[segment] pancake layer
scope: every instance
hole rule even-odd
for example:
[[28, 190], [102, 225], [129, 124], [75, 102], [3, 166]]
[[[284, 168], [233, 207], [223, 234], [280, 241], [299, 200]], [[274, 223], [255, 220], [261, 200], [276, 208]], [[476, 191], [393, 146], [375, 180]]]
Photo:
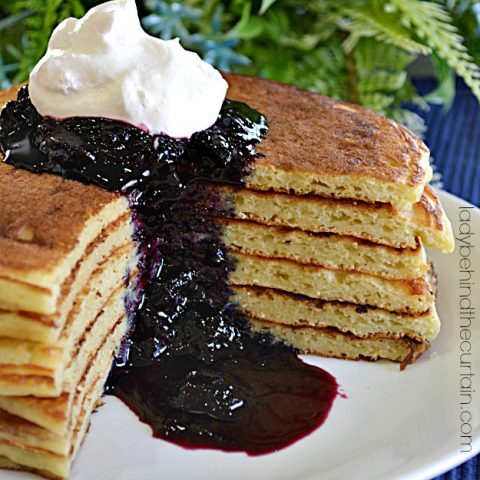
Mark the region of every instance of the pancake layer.
[[379, 335], [367, 337], [360, 337], [328, 328], [294, 327], [251, 318], [251, 323], [256, 331], [269, 333], [275, 337], [295, 346], [304, 353], [315, 354], [323, 356], [353, 360], [363, 359], [373, 361], [383, 359], [400, 362], [402, 369], [407, 365], [413, 362], [430, 347], [428, 342], [416, 342], [407, 337], [391, 338], [387, 335]]
[[65, 403], [69, 405], [69, 410], [63, 415], [66, 428], [62, 431], [55, 431], [53, 422], [47, 427], [41, 428], [30, 422], [4, 412], [0, 413], [0, 456], [8, 460], [1, 465], [5, 467], [31, 471], [50, 478], [68, 478], [72, 461], [78, 451], [88, 428], [90, 414], [95, 407], [103, 391], [103, 386], [113, 358], [112, 352], [125, 333], [125, 314], [123, 318], [119, 318], [117, 324], [96, 355], [79, 383], [76, 391], [68, 394]]
[[128, 202], [123, 198], [91, 186], [87, 186], [52, 175], [42, 175], [42, 181], [33, 181], [31, 173], [15, 169], [1, 161], [0, 166], [0, 202], [9, 208], [0, 208], [0, 251], [7, 253], [0, 256], [0, 305], [5, 309], [27, 311], [46, 314], [54, 314], [61, 291], [61, 287], [83, 255], [88, 245], [98, 237], [105, 226], [128, 213]]
[[101, 268], [98, 274], [92, 276], [92, 282], [79, 297], [69, 314], [66, 326], [59, 339], [53, 346], [35, 342], [0, 338], [0, 389], [1, 395], [17, 396], [22, 395], [30, 395], [51, 397], [59, 395], [68, 381], [69, 366], [73, 361], [76, 366], [83, 365], [78, 355], [80, 347], [87, 341], [94, 341], [101, 332], [97, 333], [105, 316], [104, 311], [111, 303], [111, 296], [104, 298], [105, 292], [109, 290], [111, 285], [115, 286], [114, 293], [121, 291], [120, 309], [124, 308], [123, 301], [123, 293], [125, 286], [125, 271], [132, 264], [129, 255], [130, 246], [127, 246], [112, 256], [105, 268]]
[[407, 337], [420, 342], [434, 340], [440, 331], [440, 322], [434, 307], [421, 314], [403, 314], [375, 307], [363, 306], [345, 302], [316, 300], [306, 296], [293, 294], [280, 290], [265, 288], [238, 286], [231, 286], [234, 293], [234, 299], [249, 316], [268, 322], [287, 326], [321, 328], [331, 327], [345, 333], [350, 333], [358, 337], [366, 338], [373, 335], [385, 334], [392, 338]]
[[232, 256], [236, 262], [235, 269], [230, 276], [230, 282], [234, 285], [248, 285], [278, 289], [322, 300], [347, 302], [359, 305], [368, 305], [403, 313], [422, 313], [428, 310], [435, 299], [434, 288], [427, 276], [409, 280], [393, 280], [362, 273], [328, 269], [321, 267], [301, 264], [283, 259], [276, 259], [245, 255], [237, 253]]
[[131, 243], [132, 226], [129, 215], [125, 215], [106, 226], [98, 237], [87, 246], [83, 256], [62, 286], [62, 293], [58, 303], [57, 309], [54, 313], [49, 315], [24, 311], [14, 311], [0, 310], [0, 336], [34, 341], [42, 343], [57, 343], [75, 301], [87, 284], [92, 281], [92, 276], [111, 255], [122, 247]]
[[335, 200], [314, 196], [302, 196], [274, 193], [257, 192], [252, 190], [226, 187], [216, 187], [220, 195], [226, 195], [230, 200], [231, 209], [236, 218], [249, 220], [269, 225], [294, 228], [317, 233], [333, 233], [344, 236], [350, 236], [397, 248], [417, 248], [419, 237], [426, 246], [438, 249], [446, 253], [451, 252], [454, 244], [451, 226], [439, 202], [436, 193], [428, 186], [420, 201], [414, 205], [410, 211], [398, 212], [390, 204], [376, 204], [347, 200]]
[[245, 102], [265, 114], [269, 125], [269, 133], [256, 149], [262, 154], [254, 163], [251, 174], [246, 180], [248, 188], [300, 194], [313, 194], [327, 197], [357, 199], [371, 203], [378, 202], [388, 203], [400, 210], [409, 210], [413, 204], [419, 201], [426, 184], [431, 178], [432, 172], [429, 163], [429, 151], [422, 141], [402, 126], [362, 107], [332, 99], [275, 82], [252, 78], [226, 75], [229, 84], [228, 97]]
[[231, 219], [219, 219], [223, 227], [223, 240], [227, 246], [235, 252], [266, 257], [281, 258], [292, 260], [299, 263], [326, 267], [332, 269], [362, 272], [386, 278], [401, 279], [410, 279], [424, 275], [429, 269], [425, 251], [421, 243], [415, 248], [395, 249], [356, 238], [325, 233], [316, 234], [298, 229], [263, 225], [258, 223]]

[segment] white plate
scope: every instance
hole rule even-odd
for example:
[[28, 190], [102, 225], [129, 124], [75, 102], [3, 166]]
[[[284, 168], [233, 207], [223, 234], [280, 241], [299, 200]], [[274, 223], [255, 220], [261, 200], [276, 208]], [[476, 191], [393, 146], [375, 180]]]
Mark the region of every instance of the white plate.
[[[477, 380], [480, 374], [480, 210], [463, 210], [470, 213], [470, 221], [459, 222], [460, 208], [471, 205], [451, 195], [442, 192], [441, 199], [452, 222], [455, 236], [459, 237], [459, 228], [466, 229], [468, 225], [474, 234], [469, 238], [475, 246], [470, 253], [471, 269], [476, 269], [471, 299], [476, 308], [477, 318], [471, 322], [471, 360], [474, 385], [471, 404], [464, 408], [464, 429], [471, 427], [472, 450], [462, 454], [460, 387], [461, 373], [468, 373], [467, 367], [460, 368], [460, 323], [459, 302], [460, 256], [458, 240], [455, 253], [446, 256], [434, 251], [430, 254], [434, 261], [439, 280], [438, 308], [443, 325], [440, 335], [431, 348], [418, 362], [401, 372], [396, 364], [385, 362], [369, 363], [305, 357], [307, 361], [324, 368], [335, 376], [347, 398], [338, 397], [325, 424], [311, 435], [280, 452], [259, 457], [249, 457], [244, 454], [202, 450], [187, 450], [151, 437], [148, 427], [138, 422], [132, 412], [115, 398], [107, 397], [107, 404], [94, 415], [90, 432], [73, 468], [72, 480], [157, 480], [161, 479], [196, 480], [293, 480], [412, 480], [432, 478], [467, 460], [480, 451], [480, 386]], [[0, 472], [0, 480], [34, 478], [20, 473]]]

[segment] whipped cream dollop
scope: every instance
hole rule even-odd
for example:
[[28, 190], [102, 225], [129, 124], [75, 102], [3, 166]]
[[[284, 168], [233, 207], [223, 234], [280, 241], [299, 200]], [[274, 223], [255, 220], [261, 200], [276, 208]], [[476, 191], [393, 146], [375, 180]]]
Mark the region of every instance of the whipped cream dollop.
[[189, 137], [194, 133], [210, 127], [216, 120], [225, 97], [228, 85], [217, 70], [202, 60], [196, 53], [187, 51], [180, 45], [178, 39], [166, 41], [150, 36], [142, 29], [134, 0], [114, 0], [91, 9], [82, 19], [68, 18], [58, 25], [51, 36], [46, 54], [39, 62], [30, 75], [29, 92], [33, 104], [41, 115], [61, 119], [77, 116], [101, 117], [127, 122], [152, 133], [164, 133], [173, 137]]

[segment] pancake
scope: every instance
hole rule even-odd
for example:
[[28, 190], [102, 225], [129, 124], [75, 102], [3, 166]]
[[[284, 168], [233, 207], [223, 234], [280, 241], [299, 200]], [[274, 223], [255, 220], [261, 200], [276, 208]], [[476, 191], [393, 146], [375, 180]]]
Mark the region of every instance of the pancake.
[[419, 277], [426, 273], [429, 268], [424, 247], [420, 241], [416, 248], [396, 249], [352, 237], [323, 233], [316, 234], [297, 229], [260, 224], [255, 222], [241, 221], [234, 219], [218, 219], [223, 229], [223, 241], [233, 251], [247, 254], [289, 259], [297, 262], [340, 270], [353, 271], [368, 273], [386, 278], [407, 279]]
[[348, 272], [309, 265], [300, 264], [289, 260], [268, 258], [257, 256], [236, 253], [231, 255], [235, 262], [235, 268], [231, 273], [229, 278], [232, 285], [267, 287], [303, 295], [320, 300], [348, 302], [360, 305], [369, 305], [400, 313], [422, 313], [430, 309], [435, 300], [434, 287], [428, 275], [408, 280], [393, 280], [357, 272]]
[[125, 333], [125, 320], [120, 319], [117, 326], [92, 361], [88, 370], [78, 387], [77, 392], [70, 402], [71, 406], [65, 423], [69, 425], [69, 429], [52, 435], [51, 429], [44, 429], [4, 412], [0, 416], [0, 465], [5, 468], [25, 470], [40, 474], [49, 478], [68, 478], [72, 460], [75, 456], [87, 431], [90, 415], [97, 404], [103, 391], [103, 387], [112, 359], [113, 348]]
[[443, 210], [436, 194], [430, 186], [425, 187], [425, 192], [419, 202], [415, 204], [410, 212], [399, 213], [389, 204], [371, 204], [356, 201], [327, 199], [316, 196], [304, 196], [259, 192], [243, 188], [236, 188], [228, 186], [211, 187], [229, 199], [229, 208], [224, 211], [225, 215], [269, 225], [288, 227], [318, 233], [326, 232], [355, 237], [395, 248], [416, 248], [418, 243], [417, 238], [421, 239], [426, 246], [438, 249], [446, 253], [453, 251], [454, 241], [450, 223]]
[[440, 330], [440, 322], [434, 304], [428, 311], [415, 315], [398, 313], [379, 308], [335, 301], [323, 301], [310, 298], [303, 295], [293, 294], [279, 290], [255, 287], [233, 286], [234, 301], [238, 303], [239, 308], [251, 317], [277, 324], [295, 327], [306, 327], [319, 328], [332, 327], [342, 332], [365, 338], [373, 335], [386, 334], [393, 338], [400, 338], [405, 336], [420, 342], [431, 341], [436, 338]]
[[251, 105], [266, 116], [269, 127], [268, 136], [255, 148], [261, 155], [251, 167], [251, 173], [246, 182], [248, 188], [300, 194], [314, 194], [325, 197], [355, 199], [373, 203], [378, 202], [389, 203], [399, 210], [409, 210], [413, 204], [419, 201], [427, 182], [431, 179], [432, 171], [429, 162], [429, 152], [424, 143], [404, 127], [367, 109], [279, 83], [255, 78], [226, 75], [229, 84], [228, 97]]
[[[235, 75], [225, 75], [229, 86], [226, 97], [247, 103], [265, 115], [269, 126], [269, 133], [256, 148], [260, 155], [251, 166], [251, 174], [246, 180], [248, 188], [305, 194], [315, 194], [326, 197], [356, 199], [372, 203], [378, 202], [389, 203], [401, 210], [410, 208], [412, 204], [419, 201], [426, 183], [431, 179], [432, 171], [429, 162], [429, 151], [422, 141], [402, 126], [360, 106], [347, 103], [271, 81]], [[0, 105], [15, 98], [18, 87], [14, 87], [0, 95]]]
[[121, 216], [129, 213], [127, 199], [92, 186], [88, 186], [53, 175], [43, 175], [39, 177], [22, 170], [18, 170], [0, 161], [0, 204], [9, 207], [0, 209], [0, 251], [7, 253], [0, 258], [0, 305], [6, 310], [23, 310], [46, 314], [54, 314], [61, 292], [61, 286], [83, 254], [87, 246], [98, 237], [105, 226]]
[[383, 359], [401, 363], [401, 369], [416, 361], [431, 345], [427, 342], [418, 342], [407, 337], [392, 337], [388, 335], [379, 334], [366, 337], [360, 337], [331, 328], [295, 327], [250, 318], [250, 322], [256, 331], [271, 334], [276, 338], [294, 346], [303, 353], [343, 359], [356, 360], [363, 359], [373, 361]]
[[[76, 392], [80, 394], [84, 393], [81, 387], [83, 377], [88, 373], [91, 364], [104, 344], [110, 344], [113, 331], [118, 327], [121, 318], [123, 332], [126, 332], [126, 314], [124, 306], [124, 289], [120, 288], [111, 295], [107, 300], [73, 352], [71, 358], [66, 362], [61, 395], [43, 398], [36, 394], [32, 396], [0, 396], [0, 408], [12, 414], [59, 434], [65, 433], [68, 429], [68, 424], [74, 396]], [[115, 344], [109, 353], [111, 358], [118, 347], [119, 343]], [[106, 367], [105, 376], [110, 368]]]
[[13, 311], [3, 310], [0, 304], [0, 337], [28, 340], [44, 343], [53, 343], [57, 342], [70, 312], [76, 299], [89, 281], [96, 270], [121, 247], [128, 245], [135, 250], [131, 238], [133, 230], [129, 214], [119, 218], [105, 227], [99, 236], [88, 245], [81, 259], [60, 288], [61, 293], [57, 303], [57, 309], [54, 313], [49, 315], [23, 311]]
[[[92, 276], [90, 283], [84, 287], [84, 291], [77, 299], [72, 309], [69, 313], [66, 325], [58, 340], [52, 345], [29, 341], [0, 338], [0, 395], [15, 395], [58, 396], [65, 387], [65, 375], [68, 371], [68, 364], [74, 359], [77, 366], [80, 360], [76, 355], [78, 347], [88, 331], [90, 340], [96, 340], [95, 330], [99, 329], [100, 324], [97, 320], [104, 318], [101, 313], [109, 304], [111, 295], [106, 295], [114, 285], [114, 293], [124, 289], [126, 285], [125, 273], [132, 265], [135, 260], [131, 258], [131, 245], [127, 244], [112, 255], [104, 264], [100, 264]], [[124, 308], [123, 304], [124, 300], [120, 293], [120, 308]], [[108, 324], [103, 328], [110, 329]]]

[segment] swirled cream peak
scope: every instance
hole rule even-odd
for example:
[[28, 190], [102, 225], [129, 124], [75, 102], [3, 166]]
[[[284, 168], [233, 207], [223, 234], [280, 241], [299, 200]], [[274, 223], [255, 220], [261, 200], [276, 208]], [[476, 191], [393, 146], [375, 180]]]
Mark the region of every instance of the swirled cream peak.
[[178, 40], [165, 41], [148, 35], [142, 30], [134, 0], [115, 0], [100, 5], [92, 9], [81, 19], [68, 18], [55, 29], [50, 39], [47, 51], [30, 75], [29, 91], [32, 102], [41, 115], [62, 119], [77, 116], [92, 116], [124, 121], [154, 133], [164, 133], [173, 137], [190, 137], [193, 133], [210, 127], [216, 120], [226, 94], [227, 84], [218, 71], [202, 60], [197, 54], [183, 49]]

